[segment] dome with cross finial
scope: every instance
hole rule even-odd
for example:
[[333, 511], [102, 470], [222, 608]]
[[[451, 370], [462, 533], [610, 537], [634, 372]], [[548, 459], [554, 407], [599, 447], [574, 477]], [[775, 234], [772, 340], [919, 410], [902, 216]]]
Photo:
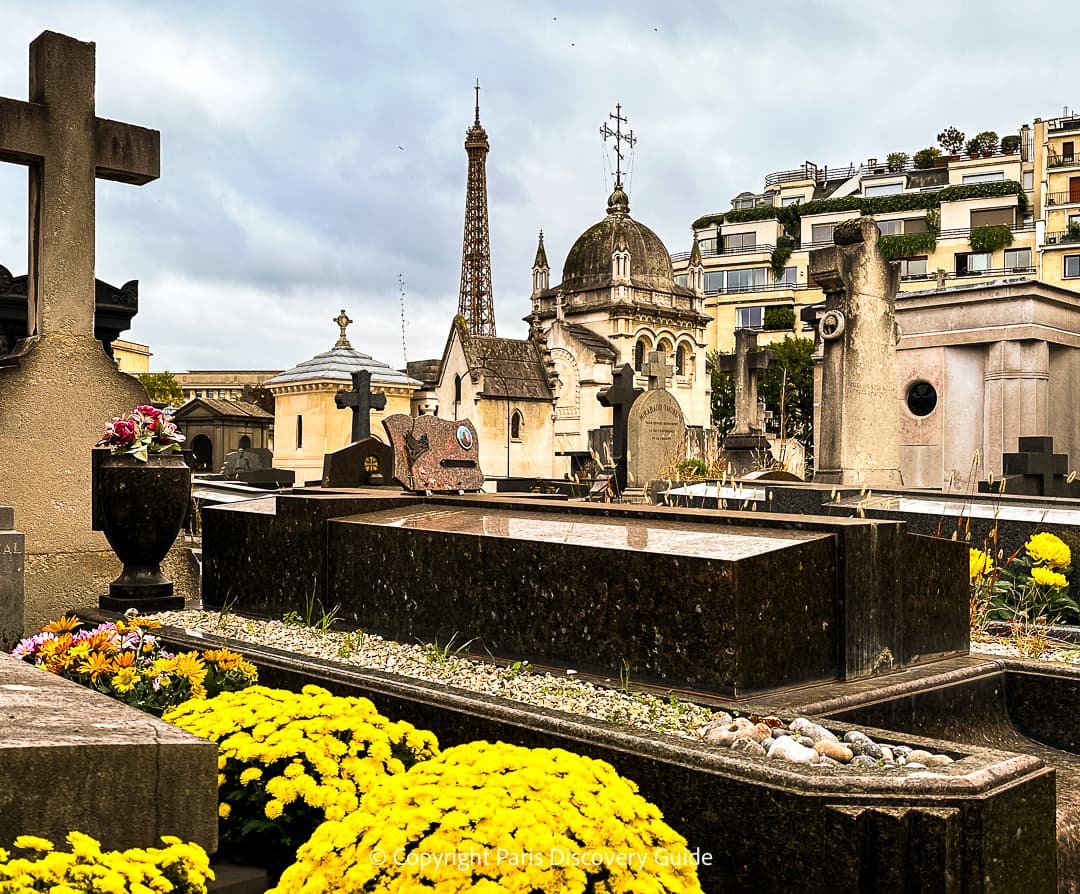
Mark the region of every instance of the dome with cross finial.
[[639, 288], [669, 292], [685, 290], [675, 284], [670, 256], [662, 240], [648, 227], [630, 217], [628, 196], [618, 185], [609, 198], [606, 217], [587, 229], [575, 242], [568, 254], [564, 265], [561, 287], [564, 293], [578, 292], [608, 287], [612, 284], [613, 273], [612, 256], [616, 251], [626, 251], [629, 255], [629, 279], [631, 284]]

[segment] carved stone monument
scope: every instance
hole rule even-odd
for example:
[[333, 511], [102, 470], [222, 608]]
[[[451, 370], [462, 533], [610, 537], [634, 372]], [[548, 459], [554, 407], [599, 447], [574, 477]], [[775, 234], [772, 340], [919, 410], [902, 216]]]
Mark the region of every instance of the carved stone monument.
[[762, 459], [773, 460], [771, 448], [764, 435], [764, 424], [757, 396], [757, 376], [760, 371], [774, 366], [777, 361], [777, 354], [769, 349], [757, 350], [757, 331], [743, 328], [735, 331], [735, 354], [719, 358], [719, 367], [722, 371], [734, 373], [735, 409], [735, 426], [725, 439], [723, 445], [727, 462], [736, 474], [760, 468]]
[[484, 478], [478, 462], [479, 453], [477, 432], [470, 420], [451, 421], [432, 416], [412, 416], [405, 414], [395, 414], [382, 420], [393, 450], [393, 475], [406, 490], [418, 492], [457, 492], [480, 491]]
[[347, 488], [386, 486], [393, 483], [394, 463], [393, 449], [374, 437], [368, 437], [324, 455], [322, 487]]
[[136, 378], [120, 372], [95, 337], [95, 179], [102, 178], [142, 185], [159, 176], [159, 133], [95, 116], [95, 45], [46, 31], [30, 45], [29, 101], [0, 98], [0, 160], [25, 165], [29, 168], [29, 263], [26, 334], [0, 362], [0, 441], [5, 456], [0, 468], [0, 493], [14, 508], [26, 536], [26, 625], [34, 626], [78, 605], [116, 576], [118, 563], [101, 534], [91, 530], [90, 450], [108, 420], [147, 402], [146, 391]]
[[662, 351], [653, 351], [641, 368], [648, 377], [648, 390], [634, 402], [629, 414], [627, 426], [627, 487], [632, 488], [644, 487], [647, 482], [668, 473], [673, 462], [679, 459], [685, 448], [686, 428], [685, 418], [677, 399], [666, 388], [666, 381], [673, 373], [673, 366]]
[[0, 506], [0, 649], [8, 650], [21, 638], [23, 631], [24, 580], [24, 534], [14, 530], [14, 513], [11, 507]]
[[815, 482], [876, 487], [901, 485], [896, 359], [898, 333], [895, 317], [895, 299], [899, 284], [899, 271], [880, 251], [877, 244], [880, 233], [873, 219], [865, 216], [836, 225], [833, 246], [810, 252], [809, 275], [826, 293], [825, 311], [818, 324], [823, 346], [821, 412], [815, 447]]
[[634, 369], [627, 363], [612, 373], [612, 384], [598, 392], [597, 399], [601, 405], [612, 409], [612, 459], [615, 469], [617, 486], [620, 491], [627, 487], [627, 426], [630, 411], [634, 403], [644, 391], [634, 386]]

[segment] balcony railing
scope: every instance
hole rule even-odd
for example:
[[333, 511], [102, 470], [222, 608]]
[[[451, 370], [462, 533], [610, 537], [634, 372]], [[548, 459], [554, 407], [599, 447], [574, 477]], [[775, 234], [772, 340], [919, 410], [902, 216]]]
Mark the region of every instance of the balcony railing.
[[1080, 204], [1080, 192], [1074, 190], [1059, 192], [1045, 194], [1044, 205], [1048, 207], [1072, 204]]
[[[1016, 266], [1018, 267], [998, 268], [989, 269], [982, 271], [972, 271], [964, 273], [946, 272], [945, 280], [960, 279], [969, 279], [981, 277], [1026, 274], [1033, 274], [1037, 269], [1033, 266]], [[901, 276], [901, 282], [936, 281], [937, 277], [935, 272], [923, 274], [911, 274]]]
[[1067, 231], [1047, 231], [1044, 236], [1044, 245], [1080, 244], [1080, 234], [1074, 233]]
[[[713, 249], [700, 251], [703, 258], [754, 253], [771, 253], [775, 248], [774, 244], [760, 243], [753, 246], [726, 248], [722, 250]], [[682, 252], [669, 255], [673, 263], [689, 260], [690, 252]]]
[[763, 285], [755, 285], [743, 287], [728, 287], [718, 290], [709, 290], [705, 292], [706, 297], [714, 297], [720, 295], [742, 294], [777, 291], [791, 291], [804, 290], [817, 287], [812, 285], [780, 282]]
[[811, 180], [817, 182], [839, 179], [848, 179], [856, 174], [860, 169], [855, 165], [818, 167], [815, 163], [806, 162], [802, 167], [795, 169], [770, 173], [765, 177], [765, 185], [770, 186], [803, 180]]
[[[938, 234], [938, 239], [959, 238], [970, 238], [971, 228], [956, 228], [941, 230]], [[1035, 232], [1035, 226], [1033, 222], [1011, 226], [1009, 228], [1012, 233]]]
[[1052, 155], [1048, 162], [1048, 167], [1053, 168], [1080, 165], [1080, 156], [1072, 155], [1066, 155], [1060, 156], [1056, 155]]

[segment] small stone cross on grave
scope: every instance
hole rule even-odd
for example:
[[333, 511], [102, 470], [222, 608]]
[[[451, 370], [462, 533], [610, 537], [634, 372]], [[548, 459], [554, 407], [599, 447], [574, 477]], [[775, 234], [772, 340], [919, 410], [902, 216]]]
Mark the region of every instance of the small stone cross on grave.
[[731, 435], [761, 435], [764, 430], [757, 397], [757, 375], [762, 370], [770, 368], [777, 363], [777, 354], [771, 350], [757, 350], [757, 331], [743, 328], [735, 331], [735, 354], [719, 358], [719, 369], [724, 372], [733, 372], [735, 376], [735, 424]]
[[46, 30], [30, 44], [29, 102], [0, 97], [0, 160], [29, 166], [29, 263], [27, 323], [30, 338], [52, 331], [92, 335], [94, 331], [95, 297], [95, 178], [142, 185], [159, 178], [160, 134], [156, 131], [95, 117], [95, 45]]
[[626, 473], [627, 426], [631, 407], [635, 400], [644, 392], [634, 386], [635, 371], [628, 363], [612, 373], [612, 385], [601, 390], [596, 397], [602, 406], [612, 408], [613, 436], [613, 457], [616, 467], [616, 476], [620, 489], [625, 487]]
[[386, 395], [381, 393], [372, 393], [370, 387], [371, 373], [368, 369], [352, 373], [352, 391], [342, 390], [335, 394], [335, 403], [338, 409], [351, 408], [353, 413], [352, 422], [351, 441], [355, 443], [370, 436], [370, 410], [384, 410], [386, 403]]
[[653, 351], [648, 355], [647, 360], [643, 363], [641, 372], [648, 377], [648, 390], [666, 390], [668, 379], [672, 377], [674, 370], [674, 364], [669, 362], [664, 351]]

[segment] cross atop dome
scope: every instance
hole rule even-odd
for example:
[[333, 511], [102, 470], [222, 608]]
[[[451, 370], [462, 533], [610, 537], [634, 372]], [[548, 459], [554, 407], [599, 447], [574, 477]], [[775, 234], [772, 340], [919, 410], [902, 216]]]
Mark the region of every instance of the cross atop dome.
[[627, 117], [621, 115], [621, 104], [617, 103], [615, 113], [609, 115], [609, 119], [615, 120], [615, 130], [611, 129], [606, 121], [599, 130], [606, 144], [609, 137], [614, 139], [615, 145], [616, 169], [615, 190], [622, 190], [621, 176], [622, 172], [621, 165], [623, 160], [622, 143], [626, 143], [628, 147], [633, 148], [637, 141], [632, 129], [623, 134], [621, 127], [622, 123], [628, 123]]

